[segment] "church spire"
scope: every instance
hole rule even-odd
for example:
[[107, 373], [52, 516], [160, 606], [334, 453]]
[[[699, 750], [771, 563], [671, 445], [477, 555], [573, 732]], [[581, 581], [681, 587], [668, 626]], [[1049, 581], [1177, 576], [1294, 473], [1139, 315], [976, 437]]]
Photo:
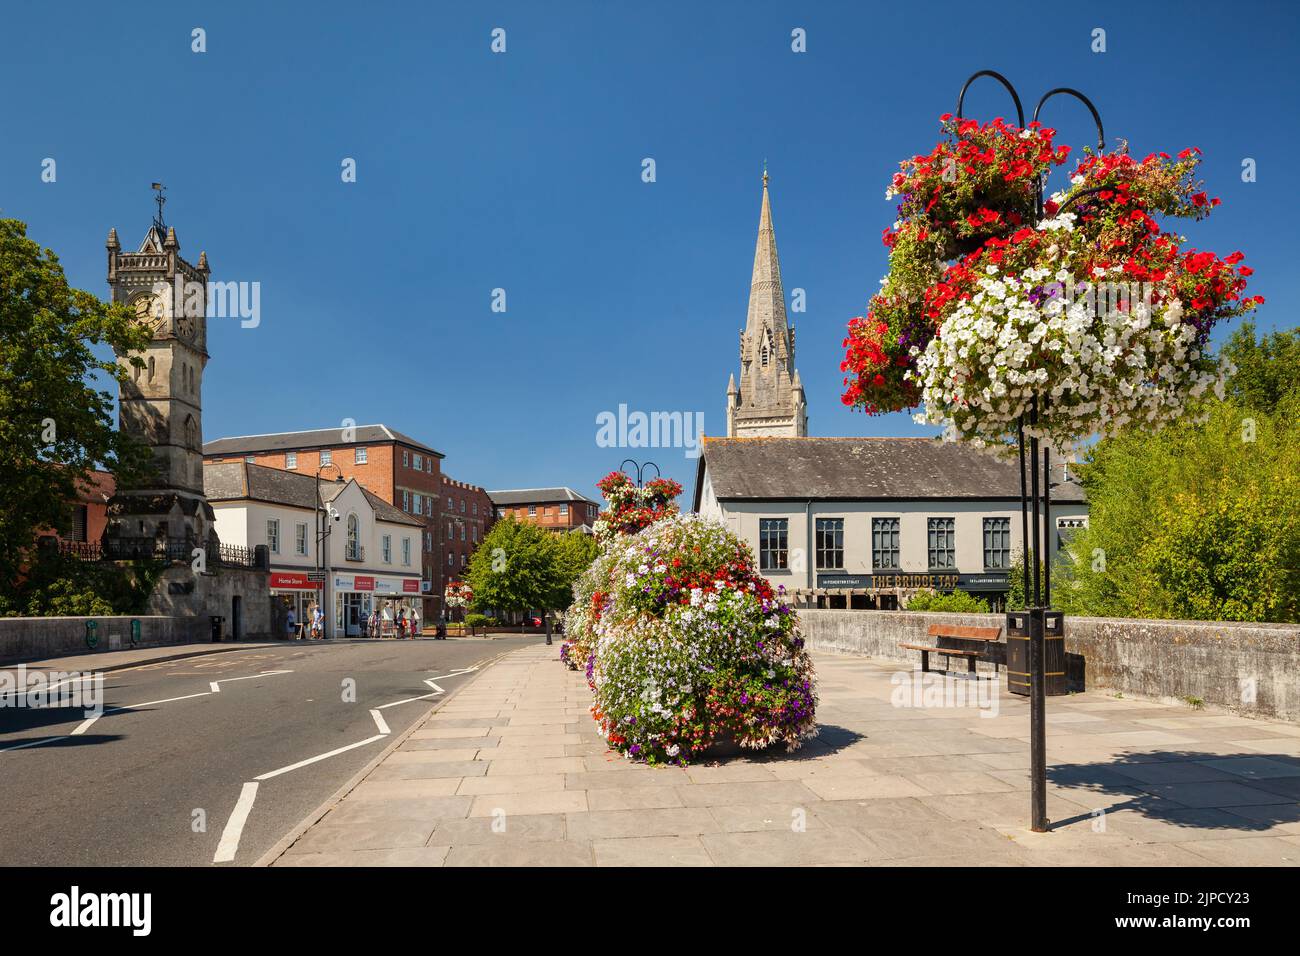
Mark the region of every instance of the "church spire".
[[786, 314], [777, 248], [774, 231], [768, 183], [769, 177], [765, 168], [764, 173], [759, 227], [753, 266], [746, 330], [746, 335], [755, 336], [767, 329], [774, 342], [786, 328]]
[[788, 323], [773, 223], [768, 175], [765, 164], [762, 185], [760, 219], [753, 266], [746, 324], [741, 334], [741, 375], [738, 389], [728, 384], [728, 435], [773, 435], [802, 436], [807, 434], [806, 401], [794, 367], [794, 334]]

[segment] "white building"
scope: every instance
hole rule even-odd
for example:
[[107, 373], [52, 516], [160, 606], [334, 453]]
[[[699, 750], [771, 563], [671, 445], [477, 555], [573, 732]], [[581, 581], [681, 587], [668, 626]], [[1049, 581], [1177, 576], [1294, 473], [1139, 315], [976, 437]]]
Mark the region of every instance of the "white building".
[[[377, 610], [395, 619], [399, 608], [419, 608], [421, 596], [421, 536], [425, 524], [384, 501], [351, 479], [343, 481], [320, 480], [320, 499], [325, 506], [329, 529], [322, 555], [317, 539], [320, 528], [316, 477], [240, 461], [204, 465], [205, 492], [214, 511], [217, 531], [223, 544], [250, 548], [266, 544], [270, 553], [272, 597], [293, 608], [297, 621], [307, 620], [311, 606], [319, 602], [325, 611], [328, 636], [361, 636], [370, 613]], [[311, 574], [323, 569], [323, 580], [313, 580]]]
[[[795, 603], [823, 607], [896, 608], [918, 589], [965, 590], [1002, 604], [1009, 586], [1009, 565], [1023, 542], [1018, 463], [965, 444], [926, 438], [706, 438], [698, 464], [693, 510], [721, 521], [751, 546], [763, 575], [774, 585], [783, 585]], [[1086, 526], [1088, 507], [1081, 487], [1058, 462], [1050, 491], [1050, 514], [1045, 515], [1049, 556], [1054, 557], [1074, 527]]]

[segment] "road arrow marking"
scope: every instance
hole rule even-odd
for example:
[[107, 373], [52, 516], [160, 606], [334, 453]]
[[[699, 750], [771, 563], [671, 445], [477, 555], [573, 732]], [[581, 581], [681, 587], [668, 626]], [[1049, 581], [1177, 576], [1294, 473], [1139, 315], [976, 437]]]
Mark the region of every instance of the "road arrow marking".
[[376, 724], [380, 734], [387, 735], [392, 732], [384, 720], [378, 709], [371, 709], [370, 712]]
[[307, 759], [256, 777], [255, 781], [263, 781], [357, 748], [384, 739], [388, 735], [378, 734], [369, 738]]
[[243, 784], [240, 796], [224, 829], [217, 849], [213, 859], [213, 863], [230, 862], [235, 858], [242, 831], [253, 805], [259, 785], [257, 782], [247, 782]]
[[251, 679], [259, 677], [272, 676], [284, 674], [293, 673], [293, 670], [274, 670], [241, 677], [222, 679], [222, 680], [210, 682], [211, 693], [216, 693], [220, 692], [220, 683]]

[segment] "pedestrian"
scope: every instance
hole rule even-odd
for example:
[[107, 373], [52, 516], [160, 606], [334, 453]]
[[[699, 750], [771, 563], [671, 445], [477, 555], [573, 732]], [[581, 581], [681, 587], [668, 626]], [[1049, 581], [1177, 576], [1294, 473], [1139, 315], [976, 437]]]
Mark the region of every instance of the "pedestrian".
[[323, 638], [323, 613], [319, 605], [313, 605], [312, 612], [312, 618], [311, 635], [313, 639], [319, 639]]
[[380, 618], [377, 608], [372, 608], [368, 620], [368, 636], [376, 640], [380, 635]]
[[412, 608], [411, 615], [411, 633], [412, 639], [421, 636], [420, 621], [417, 609]]
[[391, 632], [392, 628], [392, 618], [391, 609], [388, 604], [384, 604], [382, 609], [381, 626], [381, 636], [386, 632]]
[[296, 637], [296, 623], [295, 614], [293, 608], [289, 607], [287, 611], [286, 622], [286, 628], [287, 638], [291, 640]]
[[398, 639], [403, 639], [406, 635], [406, 608], [399, 608], [397, 618], [397, 635]]

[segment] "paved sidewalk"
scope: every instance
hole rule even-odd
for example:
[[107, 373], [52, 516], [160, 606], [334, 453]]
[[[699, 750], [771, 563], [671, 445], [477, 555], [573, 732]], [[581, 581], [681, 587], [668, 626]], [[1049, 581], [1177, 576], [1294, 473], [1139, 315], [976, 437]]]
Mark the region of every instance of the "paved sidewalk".
[[558, 647], [541, 644], [512, 653], [468, 684], [293, 845], [273, 865], [979, 865], [1298, 865], [1300, 852], [1300, 726], [1092, 693], [1048, 700], [1049, 815], [1055, 829], [1046, 835], [1028, 831], [1028, 702], [999, 691], [996, 717], [970, 707], [893, 705], [902, 664], [849, 656], [817, 653], [820, 736], [796, 754], [771, 753], [682, 768], [649, 768], [608, 753], [589, 713], [590, 694], [582, 677], [558, 663]]

